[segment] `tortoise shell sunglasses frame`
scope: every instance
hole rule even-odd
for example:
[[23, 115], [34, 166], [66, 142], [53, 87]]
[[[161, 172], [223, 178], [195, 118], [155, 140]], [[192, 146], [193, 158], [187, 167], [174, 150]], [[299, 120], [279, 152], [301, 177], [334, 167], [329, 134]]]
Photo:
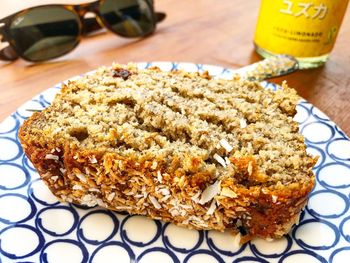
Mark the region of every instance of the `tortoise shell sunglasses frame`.
[[[33, 62], [38, 62], [56, 58], [65, 55], [74, 49], [80, 42], [83, 36], [100, 29], [104, 27], [116, 34], [128, 38], [143, 37], [151, 34], [155, 31], [156, 23], [160, 22], [166, 18], [166, 14], [161, 12], [154, 12], [153, 0], [143, 0], [150, 12], [151, 10], [152, 19], [149, 30], [145, 31], [138, 35], [134, 35], [130, 36], [124, 33], [116, 31], [101, 13], [100, 10], [101, 5], [107, 1], [124, 1], [122, 0], [100, 0], [93, 2], [74, 5], [68, 5], [52, 4], [36, 6], [22, 10], [0, 20], [0, 60], [9, 61], [13, 61], [20, 57], [25, 60]], [[13, 38], [10, 32], [10, 27], [16, 19], [23, 17], [29, 12], [44, 7], [58, 7], [74, 13], [77, 17], [78, 29], [79, 31], [76, 42], [70, 49], [63, 53], [48, 59], [31, 59], [24, 55], [16, 46], [16, 39]], [[87, 13], [91, 13], [95, 14], [95, 17], [84, 18]]]

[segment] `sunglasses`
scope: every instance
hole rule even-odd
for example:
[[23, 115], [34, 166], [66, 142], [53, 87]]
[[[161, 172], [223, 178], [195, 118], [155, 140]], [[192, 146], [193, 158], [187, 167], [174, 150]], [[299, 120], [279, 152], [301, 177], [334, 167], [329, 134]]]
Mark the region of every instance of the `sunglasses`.
[[[154, 13], [153, 0], [101, 0], [95, 2], [77, 5], [48, 5], [38, 6], [21, 11], [4, 18], [0, 20], [0, 60], [12, 61], [20, 57], [28, 61], [37, 62], [53, 59], [63, 55], [71, 51], [77, 46], [80, 41], [82, 36], [104, 27], [118, 35], [129, 38], [142, 37], [153, 33], [156, 27], [156, 23], [162, 21], [165, 17], [165, 13]], [[96, 17], [84, 18], [88, 13], [93, 13]]]

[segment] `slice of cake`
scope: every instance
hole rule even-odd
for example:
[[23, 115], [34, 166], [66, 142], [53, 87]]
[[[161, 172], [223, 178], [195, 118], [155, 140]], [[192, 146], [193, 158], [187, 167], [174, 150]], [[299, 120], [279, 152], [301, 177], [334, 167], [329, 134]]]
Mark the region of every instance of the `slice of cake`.
[[109, 68], [104, 67], [91, 74], [69, 82], [56, 97], [51, 106], [41, 112], [35, 114], [24, 123], [19, 132], [19, 137], [25, 152], [38, 171], [43, 181], [60, 200], [90, 206], [100, 205], [109, 209], [143, 215], [195, 229], [231, 230], [242, 235], [244, 242], [256, 236], [267, 239], [280, 237], [288, 232], [297, 220], [315, 181], [312, 169], [317, 159], [307, 155], [303, 136], [298, 133], [298, 125], [293, 119], [298, 98], [294, 90], [285, 86], [276, 92], [262, 88], [259, 83], [236, 78], [232, 80], [212, 79], [208, 74], [190, 73], [181, 71], [164, 72], [157, 68], [142, 70], [131, 64], [125, 66], [116, 64]]

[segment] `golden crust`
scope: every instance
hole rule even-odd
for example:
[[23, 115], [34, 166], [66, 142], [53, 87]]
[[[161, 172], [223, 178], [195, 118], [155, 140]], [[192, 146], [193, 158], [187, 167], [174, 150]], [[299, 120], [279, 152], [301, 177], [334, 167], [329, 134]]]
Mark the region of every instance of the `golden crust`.
[[[109, 209], [143, 215], [199, 230], [206, 229], [213, 229], [221, 231], [229, 228], [234, 232], [240, 231], [244, 236], [242, 241], [249, 241], [252, 237], [271, 238], [279, 238], [288, 232], [293, 223], [290, 219], [296, 220], [301, 210], [305, 206], [308, 194], [313, 188], [314, 184], [302, 185], [295, 184], [273, 190], [268, 187], [252, 186], [248, 188], [238, 185], [233, 178], [227, 178], [221, 181], [221, 188], [228, 188], [235, 193], [235, 198], [219, 195], [216, 198], [218, 206], [212, 217], [207, 215], [209, 204], [201, 205], [192, 198], [199, 191], [204, 191], [204, 186], [213, 182], [214, 178], [213, 173], [196, 172], [189, 179], [184, 171], [178, 170], [176, 162], [169, 167], [164, 165], [161, 160], [139, 160], [123, 157], [116, 154], [96, 151], [81, 151], [74, 145], [67, 144], [63, 147], [52, 142], [35, 142], [22, 132], [22, 127], [19, 134], [26, 154], [40, 174], [43, 180], [53, 193], [61, 200], [91, 206], [100, 205]], [[155, 190], [165, 186], [170, 190], [170, 197], [162, 202], [162, 198], [167, 198]], [[157, 208], [150, 204], [148, 196], [154, 196], [162, 208]], [[96, 191], [92, 200], [84, 201], [84, 196], [90, 195], [92, 189]], [[44, 157], [50, 154], [58, 156], [58, 160], [48, 159]], [[160, 183], [158, 175], [159, 171], [163, 177]], [[180, 201], [182, 206], [176, 207], [176, 202]], [[153, 163], [157, 163], [157, 167], [152, 170]], [[242, 163], [246, 164], [246, 159], [242, 158]], [[286, 224], [288, 229], [283, 229]], [[85, 181], [81, 176], [86, 177]], [[235, 162], [240, 162], [236, 158]], [[192, 216], [192, 220], [187, 219]], [[28, 125], [29, 121], [24, 126]]]

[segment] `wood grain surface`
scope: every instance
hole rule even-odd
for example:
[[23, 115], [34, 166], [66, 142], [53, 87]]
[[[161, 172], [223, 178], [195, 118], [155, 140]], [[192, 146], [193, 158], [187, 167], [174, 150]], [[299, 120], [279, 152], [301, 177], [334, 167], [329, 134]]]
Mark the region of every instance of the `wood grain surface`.
[[[256, 23], [260, 1], [256, 0], [247, 1], [243, 0], [198, 0], [194, 1], [178, 0], [157, 0], [156, 9], [167, 13], [167, 19], [159, 25], [155, 34], [145, 39], [125, 39], [108, 32], [104, 32], [84, 39], [76, 49], [67, 55], [56, 60], [38, 64], [32, 64], [20, 59], [12, 63], [0, 63], [0, 121], [12, 113], [19, 106], [44, 90], [65, 79], [113, 62], [125, 63], [131, 61], [178, 61], [211, 64], [232, 68], [238, 68], [262, 59], [255, 53], [252, 41]], [[350, 12], [349, 7], [334, 49], [329, 60], [325, 66], [317, 69], [301, 71], [273, 81], [280, 83], [284, 78], [303, 97], [323, 111], [350, 136]], [[23, 8], [24, 1], [27, 5], [34, 5], [36, 1], [10, 0], [1, 0], [0, 7], [0, 17]], [[63, 3], [85, 1], [54, 1]], [[43, 0], [36, 0], [37, 3], [48, 2]]]

